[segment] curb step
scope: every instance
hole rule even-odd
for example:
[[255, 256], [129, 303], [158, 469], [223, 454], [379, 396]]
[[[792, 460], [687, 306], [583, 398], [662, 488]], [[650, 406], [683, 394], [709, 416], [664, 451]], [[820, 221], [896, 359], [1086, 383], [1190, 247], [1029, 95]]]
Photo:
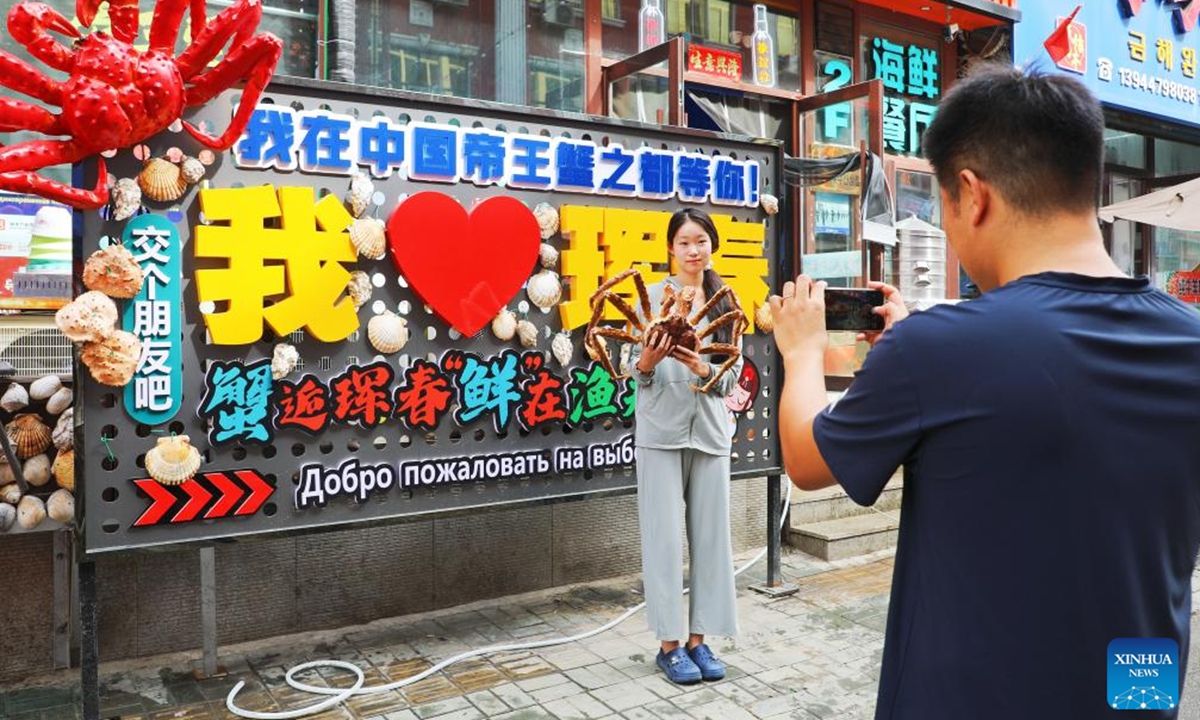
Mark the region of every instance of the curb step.
[[889, 482], [872, 508], [864, 508], [853, 502], [839, 486], [818, 491], [801, 493], [799, 499], [794, 499], [790, 509], [787, 541], [789, 545], [823, 560], [838, 560], [894, 547], [897, 541], [902, 488], [901, 474], [897, 473]]

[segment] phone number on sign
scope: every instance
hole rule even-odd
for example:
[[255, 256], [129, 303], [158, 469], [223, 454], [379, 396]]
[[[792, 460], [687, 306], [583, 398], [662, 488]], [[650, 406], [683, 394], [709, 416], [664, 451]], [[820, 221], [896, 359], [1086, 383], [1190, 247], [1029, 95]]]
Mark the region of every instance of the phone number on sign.
[[1198, 101], [1198, 92], [1196, 88], [1178, 82], [1157, 77], [1152, 77], [1145, 73], [1121, 67], [1119, 71], [1120, 79], [1120, 84], [1124, 87], [1136, 88], [1162, 96], [1195, 105]]

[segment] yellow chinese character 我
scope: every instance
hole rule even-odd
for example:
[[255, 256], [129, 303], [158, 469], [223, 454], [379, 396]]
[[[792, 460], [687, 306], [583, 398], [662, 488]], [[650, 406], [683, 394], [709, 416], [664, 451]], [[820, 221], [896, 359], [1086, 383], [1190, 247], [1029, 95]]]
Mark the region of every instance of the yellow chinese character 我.
[[1183, 48], [1181, 51], [1181, 68], [1184, 75], [1189, 78], [1195, 78], [1196, 74], [1197, 55], [1195, 48]]
[[1130, 31], [1128, 34], [1130, 38], [1128, 44], [1131, 59], [1140, 62], [1144, 62], [1146, 46], [1144, 33]]
[[[194, 257], [224, 260], [227, 266], [195, 271], [198, 301], [225, 305], [203, 316], [213, 344], [224, 345], [250, 344], [262, 340], [264, 319], [279, 337], [303, 328], [320, 341], [333, 342], [345, 339], [358, 329], [359, 322], [352, 299], [344, 293], [351, 276], [343, 264], [356, 262], [357, 254], [346, 230], [354, 220], [334, 194], [316, 202], [312, 187], [274, 188], [267, 186], [200, 190], [200, 204], [207, 223], [223, 223], [195, 226]], [[269, 221], [279, 218], [279, 227], [269, 227]]]
[[1164, 65], [1167, 70], [1173, 70], [1174, 49], [1172, 40], [1160, 38], [1156, 40], [1156, 58], [1158, 62]]

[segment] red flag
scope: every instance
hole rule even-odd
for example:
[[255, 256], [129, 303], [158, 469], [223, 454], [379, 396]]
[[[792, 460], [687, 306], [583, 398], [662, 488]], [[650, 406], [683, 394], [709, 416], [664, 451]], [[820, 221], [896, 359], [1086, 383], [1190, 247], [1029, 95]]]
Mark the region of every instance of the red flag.
[[1078, 4], [1068, 17], [1060, 23], [1043, 44], [1048, 53], [1056, 64], [1070, 53], [1070, 44], [1068, 34], [1069, 27], [1082, 6]]

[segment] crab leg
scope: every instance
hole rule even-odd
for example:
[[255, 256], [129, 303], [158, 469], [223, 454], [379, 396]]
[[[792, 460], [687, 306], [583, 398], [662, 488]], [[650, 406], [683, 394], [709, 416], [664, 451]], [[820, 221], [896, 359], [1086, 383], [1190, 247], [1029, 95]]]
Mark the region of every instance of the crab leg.
[[[209, 65], [233, 37], [226, 59], [236, 50], [251, 41], [262, 16], [262, 0], [238, 0], [229, 7], [223, 10], [199, 33], [192, 31], [192, 42], [177, 59], [180, 72], [185, 80], [197, 84]], [[183, 7], [176, 8], [176, 27]], [[174, 47], [172, 38], [170, 49]], [[182, 0], [174, 0], [178, 4]]]
[[609, 279], [599, 286], [589, 299], [590, 304], [595, 305], [603, 294], [608, 290], [618, 284], [626, 278], [637, 273], [636, 269], [628, 269]]
[[[206, 4], [205, 0], [161, 0], [155, 6], [149, 33], [150, 48], [173, 55], [185, 10], [189, 10], [190, 36], [193, 46], [202, 35], [207, 25]], [[117, 0], [117, 5], [131, 5], [136, 11], [137, 0]]]
[[601, 345], [593, 339], [591, 345], [602, 366], [609, 374], [612, 379], [617, 380], [623, 379], [628, 376], [619, 374], [613, 366], [607, 347]]
[[[229, 149], [236, 141], [247, 125], [261, 95], [272, 75], [282, 52], [282, 41], [277, 37], [268, 33], [255, 35], [247, 42], [234, 48], [227, 56], [212, 69], [192, 78], [193, 86], [187, 90], [186, 105], [203, 104], [221, 91], [240, 81], [245, 81], [245, 87], [231, 124], [220, 137], [210, 136], [187, 122], [183, 123], [186, 130], [199, 142], [209, 148], [222, 151]], [[216, 25], [215, 20], [208, 29]]]
[[[62, 15], [43, 3], [24, 2], [14, 6], [8, 16], [8, 31], [14, 40], [28, 49], [29, 53], [54, 69], [67, 72], [71, 70], [74, 59], [74, 53], [46, 31], [53, 31], [73, 39], [79, 39], [80, 35], [77, 29]], [[42, 96], [26, 93], [40, 98]]]
[[[6, 52], [0, 50], [0, 84], [28, 96], [39, 99], [48, 104], [58, 107], [62, 106], [62, 84], [38, 72], [33, 66]], [[33, 129], [26, 126], [21, 127], [27, 129]]]
[[672, 310], [673, 310], [676, 298], [676, 293], [671, 285], [665, 285], [662, 301], [661, 310], [661, 317], [664, 318], [670, 315]]
[[[0, 132], [15, 132], [23, 130], [29, 130], [49, 135], [64, 135], [68, 132], [62, 126], [60, 116], [52, 114], [43, 108], [29, 103], [13, 99], [6, 99], [0, 98]], [[4, 58], [0, 54], [0, 62]]]
[[634, 309], [621, 297], [607, 290], [606, 295], [607, 299], [624, 315], [630, 324], [639, 330], [644, 330], [644, 325]]
[[638, 292], [641, 309], [644, 317], [648, 320], [652, 317], [652, 313], [649, 296], [643, 279], [640, 273], [635, 273], [633, 276], [637, 292]]
[[[732, 322], [741, 322], [744, 316], [739, 310], [733, 310], [722, 315], [705, 327], [704, 330], [698, 333], [697, 338], [702, 339], [712, 334], [717, 330], [726, 325]], [[734, 333], [737, 333], [735, 328]]]
[[641, 343], [642, 339], [632, 333], [619, 329], [607, 327], [598, 327], [594, 329], [593, 334], [604, 337], [611, 337], [631, 343]]
[[727, 372], [737, 361], [740, 357], [740, 351], [738, 347], [733, 345], [715, 343], [701, 348], [697, 352], [703, 354], [717, 354], [728, 353], [729, 357], [720, 367], [708, 380], [703, 386], [692, 386], [694, 390], [705, 393], [709, 392], [719, 378]]
[[[0, 174], [0, 190], [29, 194], [35, 194], [81, 209], [97, 209], [107, 204], [109, 197], [106, 168], [103, 158], [98, 158], [98, 171], [96, 188], [92, 191], [70, 187], [28, 171], [22, 172], [8, 172]], [[50, 165], [57, 164], [52, 161], [45, 164]]]
[[731, 293], [731, 289], [727, 284], [719, 289], [706, 303], [689, 318], [688, 323], [694, 326], [704, 317], [711, 308], [715, 305], [727, 294]]

